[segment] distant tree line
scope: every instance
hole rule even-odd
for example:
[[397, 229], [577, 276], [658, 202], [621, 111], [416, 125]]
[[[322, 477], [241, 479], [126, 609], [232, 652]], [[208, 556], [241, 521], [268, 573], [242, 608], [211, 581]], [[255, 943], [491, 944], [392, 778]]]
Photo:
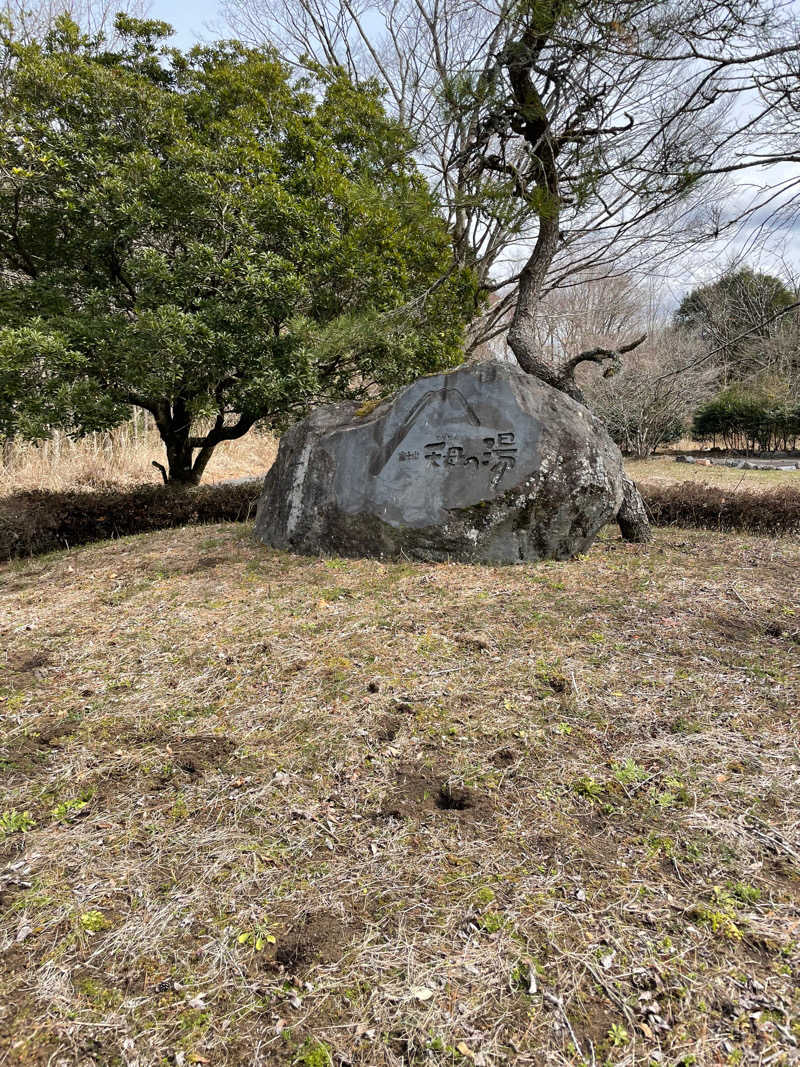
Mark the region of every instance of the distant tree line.
[[707, 350], [720, 389], [696, 411], [691, 426], [692, 435], [699, 441], [743, 451], [795, 450], [800, 431], [800, 319], [797, 307], [800, 294], [778, 277], [745, 268], [724, 273], [716, 283], [693, 290], [682, 302], [674, 318], [678, 329], [695, 333], [699, 351]]
[[[549, 301], [542, 319], [550, 330], [580, 338], [580, 345], [603, 344], [614, 330], [645, 331], [648, 339], [630, 356], [587, 378], [585, 388], [592, 407], [603, 417], [614, 439], [626, 453], [642, 458], [665, 446], [691, 435], [697, 442], [742, 451], [794, 450], [800, 437], [800, 317], [795, 306], [800, 299], [791, 284], [769, 274], [740, 267], [726, 270], [716, 281], [696, 288], [687, 294], [669, 321], [665, 321], [663, 308], [649, 304], [643, 288], [629, 280], [610, 287], [607, 282], [586, 279], [570, 300]], [[544, 332], [540, 343], [548, 344]]]
[[760, 451], [795, 450], [800, 439], [800, 396], [797, 391], [788, 391], [784, 382], [776, 381], [771, 389], [767, 381], [762, 380], [755, 385], [746, 386], [741, 384], [730, 386], [715, 396], [695, 413], [691, 427], [693, 438], [725, 448], [749, 452]]

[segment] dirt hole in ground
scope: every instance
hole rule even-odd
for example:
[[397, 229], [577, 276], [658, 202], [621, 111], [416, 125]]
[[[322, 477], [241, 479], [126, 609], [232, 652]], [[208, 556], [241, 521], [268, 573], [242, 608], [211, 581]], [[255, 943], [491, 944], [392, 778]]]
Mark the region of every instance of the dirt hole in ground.
[[376, 724], [376, 739], [381, 742], [390, 742], [394, 741], [401, 729], [402, 721], [399, 716], [389, 714], [378, 720]]
[[8, 661], [8, 665], [11, 670], [20, 673], [29, 673], [48, 666], [52, 664], [52, 656], [47, 650], [38, 650], [33, 652], [19, 653], [13, 653], [9, 655]]
[[59, 741], [75, 733], [78, 727], [78, 723], [74, 720], [66, 718], [52, 720], [42, 725], [37, 731], [36, 740], [41, 744], [50, 745]]
[[469, 790], [450, 786], [449, 784], [443, 784], [440, 788], [435, 800], [436, 808], [445, 811], [465, 811], [471, 809], [474, 805], [474, 801], [472, 795]]
[[181, 569], [176, 569], [175, 574], [192, 575], [203, 571], [212, 569], [220, 565], [224, 564], [229, 561], [223, 556], [208, 556], [206, 557], [201, 557], [185, 568]]
[[230, 739], [213, 735], [199, 735], [173, 739], [169, 743], [173, 761], [182, 770], [194, 777], [200, 776], [205, 769], [218, 765], [228, 756], [235, 747], [235, 743]]
[[380, 810], [380, 816], [402, 819], [428, 812], [456, 812], [467, 818], [476, 818], [488, 811], [492, 805], [486, 796], [449, 782], [444, 775], [433, 770], [421, 770], [413, 765], [405, 764], [397, 768], [394, 782], [386, 796]]
[[708, 614], [704, 621], [708, 630], [717, 634], [723, 639], [732, 643], [745, 644], [764, 634], [764, 628], [757, 620], [748, 617], [739, 612], [728, 613], [720, 611]]
[[344, 950], [351, 940], [355, 931], [353, 924], [347, 923], [326, 912], [310, 914], [297, 924], [285, 935], [279, 938], [275, 954], [276, 961], [288, 970], [293, 971], [317, 963], [335, 963], [339, 961]]
[[46, 718], [38, 724], [29, 736], [21, 738], [12, 743], [12, 749], [16, 755], [31, 755], [49, 747], [59, 748], [71, 736], [78, 730], [79, 722], [67, 716], [59, 718]]

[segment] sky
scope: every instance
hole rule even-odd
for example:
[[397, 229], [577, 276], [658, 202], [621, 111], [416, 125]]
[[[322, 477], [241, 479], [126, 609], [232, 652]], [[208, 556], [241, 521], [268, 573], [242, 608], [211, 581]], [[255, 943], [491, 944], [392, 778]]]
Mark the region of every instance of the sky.
[[150, 17], [162, 19], [173, 25], [176, 30], [176, 37], [171, 41], [177, 46], [185, 49], [202, 40], [213, 39], [216, 35], [208, 27], [218, 16], [218, 3], [214, 0], [151, 0], [148, 13]]

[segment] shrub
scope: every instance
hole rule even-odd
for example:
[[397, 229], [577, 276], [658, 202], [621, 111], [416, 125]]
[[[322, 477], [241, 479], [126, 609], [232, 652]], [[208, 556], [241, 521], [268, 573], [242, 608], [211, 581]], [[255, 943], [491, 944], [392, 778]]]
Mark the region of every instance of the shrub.
[[738, 384], [728, 387], [699, 409], [694, 416], [692, 430], [695, 440], [716, 442], [719, 437], [725, 447], [749, 451], [755, 450], [770, 451], [794, 449], [800, 434], [800, 405], [787, 384], [779, 380], [764, 380], [752, 386]]
[[607, 429], [612, 439], [626, 455], [632, 455], [638, 458], [646, 458], [654, 453], [657, 448], [677, 442], [685, 435], [685, 425], [680, 419], [666, 417], [661, 419], [641, 417], [624, 419], [620, 418], [606, 418]]
[[716, 530], [735, 530], [768, 535], [800, 533], [800, 490], [784, 487], [762, 492], [726, 489], [693, 482], [684, 482], [671, 485], [640, 484], [638, 487], [643, 497], [651, 522], [656, 526], [698, 527]]
[[624, 453], [644, 459], [661, 446], [680, 440], [694, 412], [711, 394], [715, 371], [702, 362], [696, 367], [697, 355], [694, 341], [673, 330], [660, 330], [651, 335], [646, 345], [627, 358], [616, 374], [606, 372], [586, 385], [589, 406], [606, 424], [610, 435]]
[[150, 485], [121, 490], [110, 489], [93, 492], [65, 492], [31, 491], [0, 498], [0, 560], [34, 555], [95, 541], [186, 525], [245, 520], [253, 516], [260, 489], [260, 482], [250, 481], [244, 483], [209, 486], [183, 490]]

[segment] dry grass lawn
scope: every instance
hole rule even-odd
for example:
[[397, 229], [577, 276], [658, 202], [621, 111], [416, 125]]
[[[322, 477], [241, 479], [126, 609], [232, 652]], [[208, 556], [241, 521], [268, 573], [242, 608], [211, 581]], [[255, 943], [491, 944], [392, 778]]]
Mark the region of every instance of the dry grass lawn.
[[672, 484], [678, 482], [698, 482], [717, 487], [753, 491], [786, 487], [800, 490], [800, 471], [760, 470], [749, 471], [713, 465], [707, 466], [677, 463], [673, 457], [654, 457], [647, 460], [633, 460], [627, 457], [624, 463], [630, 476], [637, 482], [656, 484]]
[[167, 531], [0, 567], [0, 775], [0, 1064], [102, 1065], [421, 1064], [789, 1064], [800, 1047], [800, 764], [797, 757], [800, 654], [799, 544], [795, 541], [665, 530], [650, 549], [623, 545], [610, 530], [586, 558], [566, 563], [500, 568], [308, 559], [279, 554], [254, 543], [246, 526]]

